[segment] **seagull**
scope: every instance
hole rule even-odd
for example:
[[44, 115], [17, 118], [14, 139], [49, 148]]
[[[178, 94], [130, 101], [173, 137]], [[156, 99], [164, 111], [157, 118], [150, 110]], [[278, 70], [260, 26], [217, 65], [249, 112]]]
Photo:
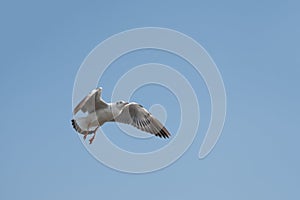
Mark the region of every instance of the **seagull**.
[[[93, 90], [85, 97], [80, 101], [78, 105], [74, 108], [73, 113], [74, 117], [80, 110], [88, 116], [75, 118], [71, 120], [73, 128], [79, 133], [83, 135], [84, 141], [88, 135], [93, 134], [89, 141], [90, 145], [95, 138], [98, 128], [102, 126], [105, 122], [117, 122], [131, 125], [145, 132], [152, 134], [161, 138], [169, 138], [171, 135], [167, 129], [148, 111], [141, 105], [137, 103], [133, 102], [129, 102], [121, 101], [111, 103], [107, 103], [101, 98], [102, 88], [100, 87]], [[91, 131], [90, 128], [95, 128]]]

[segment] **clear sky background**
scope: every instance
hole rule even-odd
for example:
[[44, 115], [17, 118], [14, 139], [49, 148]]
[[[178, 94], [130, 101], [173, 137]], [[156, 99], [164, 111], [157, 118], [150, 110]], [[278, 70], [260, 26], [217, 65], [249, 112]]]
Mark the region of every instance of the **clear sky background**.
[[[50, 200], [55, 199], [184, 199], [274, 199], [299, 199], [300, 161], [299, 133], [300, 111], [299, 77], [300, 73], [300, 25], [300, 5], [298, 1], [187, 1], [180, 3], [173, 1], [135, 1], [47, 1], [1, 1], [0, 6], [0, 53], [1, 57], [0, 80], [1, 97], [0, 184], [0, 199]], [[100, 84], [104, 88], [103, 97], [107, 100], [121, 69], [125, 72], [133, 66], [149, 62], [158, 62], [167, 64], [182, 72], [198, 91], [198, 96], [201, 109], [201, 123], [198, 135], [191, 147], [179, 160], [170, 166], [157, 172], [139, 175], [123, 173], [111, 169], [101, 164], [88, 153], [71, 126], [70, 121], [72, 117], [72, 92], [75, 76], [83, 60], [94, 47], [109, 36], [128, 29], [146, 26], [155, 26], [175, 29], [190, 36], [203, 45], [215, 61], [222, 75], [226, 87], [228, 104], [226, 123], [221, 138], [210, 155], [203, 160], [198, 160], [198, 151], [208, 124], [209, 114], [209, 98], [201, 77], [196, 77], [188, 64], [176, 57], [159, 51], [136, 52], [125, 56], [113, 64]], [[170, 116], [166, 124], [173, 133], [178, 127], [178, 119], [172, 110], [176, 104], [175, 99], [168, 104], [163, 95], [172, 95], [157, 86], [147, 86], [137, 91], [132, 98], [149, 108], [154, 102], [164, 104]], [[137, 140], [134, 147], [127, 145], [129, 140], [117, 131], [108, 136], [119, 145], [134, 151], [142, 151], [153, 148], [149, 145], [144, 148]], [[147, 100], [147, 92], [151, 94], [157, 92], [161, 94], [158, 99]], [[104, 129], [113, 130], [113, 125], [105, 125]]]

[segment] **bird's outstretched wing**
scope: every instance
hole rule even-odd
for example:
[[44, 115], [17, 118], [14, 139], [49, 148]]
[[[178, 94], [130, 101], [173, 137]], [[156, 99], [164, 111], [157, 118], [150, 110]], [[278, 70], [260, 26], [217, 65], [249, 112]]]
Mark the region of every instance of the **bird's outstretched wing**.
[[129, 124], [141, 130], [155, 135], [156, 136], [167, 138], [171, 135], [165, 127], [144, 108], [140, 105], [136, 103], [128, 103], [122, 110], [121, 114], [120, 114], [114, 118], [114, 121], [122, 123]]
[[89, 113], [93, 112], [98, 109], [100, 108], [104, 108], [108, 106], [106, 102], [101, 99], [102, 88], [101, 87], [93, 90], [85, 97], [81, 100], [79, 104], [74, 108], [73, 113], [74, 115], [81, 110], [84, 113], [88, 112]]

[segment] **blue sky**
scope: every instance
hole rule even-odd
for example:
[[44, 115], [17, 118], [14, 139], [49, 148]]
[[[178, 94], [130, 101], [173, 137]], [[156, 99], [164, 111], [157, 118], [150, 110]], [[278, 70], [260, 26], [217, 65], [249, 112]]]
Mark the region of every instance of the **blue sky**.
[[[121, 2], [113, 1], [53, 1], [49, 2], [33, 1], [6, 1], [0, 3], [0, 18], [1, 30], [0, 44], [1, 62], [0, 75], [2, 98], [0, 161], [0, 199], [97, 199], [155, 199], [184, 199], [299, 199], [300, 158], [298, 154], [299, 150], [300, 95], [299, 91], [300, 57], [300, 39], [299, 14], [300, 4], [296, 1], [265, 1], [191, 1], [187, 2], [159, 1], [142, 2], [138, 1]], [[125, 30], [144, 26], [154, 26], [175, 29], [188, 35], [200, 43], [210, 54], [221, 72], [227, 92], [227, 119], [221, 138], [209, 156], [203, 160], [198, 160], [197, 156], [209, 118], [209, 98], [201, 77], [196, 77], [187, 64], [178, 58], [165, 53], [154, 51], [136, 52], [118, 60], [114, 63], [101, 83], [104, 88], [103, 97], [108, 99], [114, 82], [117, 78], [118, 65], [128, 69], [135, 65], [154, 61], [168, 64], [183, 73], [199, 91], [197, 95], [201, 100], [201, 124], [198, 135], [190, 148], [177, 162], [162, 170], [152, 173], [137, 175], [118, 172], [101, 164], [88, 153], [69, 123], [72, 116], [72, 93], [75, 76], [83, 60], [96, 45], [110, 36]], [[148, 107], [154, 102], [142, 96], [147, 92], [154, 92], [158, 90], [163, 94], [162, 88], [146, 87], [137, 91], [133, 98]], [[130, 139], [116, 136], [120, 133], [115, 132], [109, 137], [125, 147]], [[154, 100], [166, 104], [167, 111], [173, 108], [173, 103], [167, 104], [163, 95]], [[169, 129], [174, 131], [179, 125], [166, 121]], [[134, 150], [144, 151], [136, 140]], [[105, 129], [114, 131], [113, 125], [106, 125]], [[178, 119], [172, 115], [171, 119]]]

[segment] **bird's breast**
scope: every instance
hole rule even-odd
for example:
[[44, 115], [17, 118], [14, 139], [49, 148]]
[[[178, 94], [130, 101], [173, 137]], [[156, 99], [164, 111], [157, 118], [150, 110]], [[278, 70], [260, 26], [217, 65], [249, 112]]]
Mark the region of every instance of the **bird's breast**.
[[100, 124], [102, 124], [108, 121], [111, 121], [113, 118], [113, 114], [111, 110], [109, 109], [100, 109], [96, 111], [98, 120]]

